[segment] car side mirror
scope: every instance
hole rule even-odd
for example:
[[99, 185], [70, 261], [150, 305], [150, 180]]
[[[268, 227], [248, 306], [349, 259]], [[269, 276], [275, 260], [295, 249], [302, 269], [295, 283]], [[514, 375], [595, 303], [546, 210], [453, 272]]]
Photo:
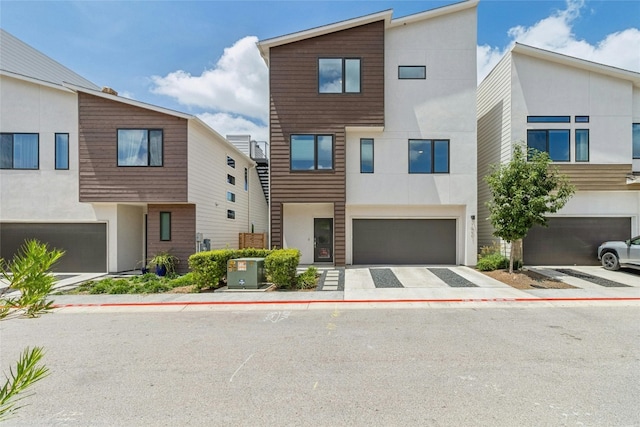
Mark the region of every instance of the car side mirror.
[[630, 240], [626, 240], [625, 242], [628, 247], [632, 246], [631, 245], [631, 240], [629, 239]]

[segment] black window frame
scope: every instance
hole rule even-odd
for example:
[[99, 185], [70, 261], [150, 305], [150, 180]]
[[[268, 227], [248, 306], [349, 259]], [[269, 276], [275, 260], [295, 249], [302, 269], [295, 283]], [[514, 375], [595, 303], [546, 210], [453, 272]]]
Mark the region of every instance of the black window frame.
[[[588, 128], [579, 128], [574, 130], [574, 150], [575, 162], [579, 163], [583, 163], [591, 161], [590, 160], [590, 132]], [[586, 131], [587, 137], [587, 156], [586, 160], [578, 160], [578, 132], [581, 131]]]
[[236, 201], [236, 197], [235, 193], [231, 192], [232, 191], [227, 191], [226, 194], [226, 200], [229, 202], [235, 203]]
[[[54, 166], [55, 170], [70, 170], [69, 147], [70, 143], [69, 138], [69, 133], [54, 133]], [[58, 145], [58, 135], [66, 135], [66, 153], [64, 153], [66, 157], [66, 167], [58, 167], [59, 154]]]
[[227, 209], [227, 219], [234, 220], [236, 219], [236, 214], [235, 210], [229, 209]]
[[590, 116], [586, 115], [580, 116], [576, 115], [575, 117], [574, 115], [574, 122], [577, 123], [589, 123], [590, 121]]
[[[549, 155], [550, 159], [555, 163], [567, 163], [571, 162], [571, 129], [561, 129], [527, 129], [527, 140], [526, 142], [527, 146], [528, 158], [530, 158], [530, 150], [538, 150], [529, 146], [529, 132], [546, 132], [546, 148], [545, 152]], [[556, 132], [558, 131], [562, 131], [567, 133], [568, 139], [567, 141], [568, 155], [566, 160], [556, 160], [552, 158], [549, 152], [549, 132]]]
[[[637, 127], [639, 129], [638, 131], [640, 135], [640, 123], [632, 123], [632, 158], [635, 160], [640, 159], [640, 137], [639, 135], [639, 140], [636, 142], [633, 138], [635, 128]], [[636, 154], [634, 148], [634, 143], [636, 143], [638, 147], [638, 151]]]
[[[374, 138], [360, 138], [360, 173], [365, 174], [373, 174], [375, 170], [375, 143]], [[368, 142], [371, 141], [371, 170], [367, 171], [363, 170], [363, 158], [362, 154], [363, 142]]]
[[[437, 174], [442, 175], [451, 174], [450, 170], [451, 160], [450, 155], [451, 141], [450, 139], [428, 138], [410, 138], [408, 141], [408, 174], [428, 175]], [[411, 160], [411, 141], [430, 142], [431, 150], [431, 158], [430, 171], [426, 172], [416, 171], [412, 171], [411, 168], [412, 163]], [[436, 142], [447, 142], [447, 167], [445, 172], [439, 171], [435, 171], [435, 152]]]
[[[399, 65], [398, 68], [398, 79], [401, 80], [425, 80], [426, 78], [426, 66], [424, 65]], [[422, 69], [423, 71], [423, 77], [402, 77], [401, 69]]]
[[[293, 133], [289, 135], [289, 160], [290, 172], [297, 173], [331, 173], [335, 171], [335, 134], [325, 134]], [[292, 164], [293, 160], [292, 151], [293, 136], [314, 136], [314, 169], [293, 169]], [[318, 137], [331, 137], [332, 148], [331, 157], [331, 168], [318, 169]]]
[[249, 187], [248, 176], [248, 168], [245, 167], [244, 170], [244, 190], [247, 191], [248, 191]]
[[[333, 57], [329, 56], [325, 57], [317, 57], [317, 93], [321, 95], [334, 95], [357, 94], [362, 94], [362, 62], [363, 62], [361, 57]], [[342, 81], [341, 83], [342, 87], [340, 92], [325, 92], [321, 91], [320, 76], [320, 61], [324, 59], [331, 60], [341, 60], [341, 65]], [[347, 91], [346, 88], [347, 84], [346, 73], [346, 61], [350, 60], [357, 60], [359, 63], [359, 78], [358, 91]]]
[[227, 174], [227, 183], [235, 186], [235, 182], [236, 182], [235, 176], [231, 175], [232, 174]]
[[227, 160], [227, 166], [231, 167], [231, 168], [235, 169], [236, 165], [236, 163], [235, 159], [228, 155], [226, 156]]
[[[39, 164], [40, 158], [40, 154], [39, 133], [27, 132], [2, 132], [0, 135], [0, 142], [3, 136], [11, 135], [11, 167], [3, 167], [1, 160], [0, 162], [0, 169], [5, 170], [40, 170]], [[36, 135], [37, 153], [37, 158], [36, 167], [30, 168], [15, 168], [15, 135]], [[0, 161], [1, 159], [1, 152], [0, 154]], [[0, 150], [2, 149], [0, 144]]]
[[[117, 167], [164, 167], [164, 129], [160, 128], [117, 128], [116, 133], [116, 161]], [[119, 156], [120, 146], [119, 148], [120, 140], [119, 136], [121, 131], [147, 131], [147, 165], [132, 165], [120, 164], [120, 160]], [[151, 132], [160, 132], [161, 136], [161, 147], [160, 164], [151, 164]]]
[[571, 123], [571, 116], [527, 116], [527, 123]]
[[[171, 241], [172, 223], [171, 212], [167, 211], [160, 211], [159, 214], [159, 240], [162, 241]], [[163, 227], [163, 216], [167, 216], [168, 218], [168, 230], [166, 230], [168, 235], [168, 238], [164, 238]]]

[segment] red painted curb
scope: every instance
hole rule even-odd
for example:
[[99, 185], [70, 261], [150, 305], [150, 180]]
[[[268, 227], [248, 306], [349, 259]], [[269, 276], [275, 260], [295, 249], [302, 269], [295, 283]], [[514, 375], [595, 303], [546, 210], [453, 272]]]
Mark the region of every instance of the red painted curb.
[[207, 305], [216, 306], [232, 305], [230, 306], [247, 305], [265, 306], [272, 305], [319, 304], [340, 304], [344, 303], [357, 304], [364, 304], [379, 303], [383, 304], [392, 303], [458, 303], [481, 302], [578, 302], [601, 301], [640, 301], [640, 297], [604, 297], [582, 298], [561, 297], [557, 298], [489, 298], [467, 299], [405, 299], [383, 300], [302, 300], [264, 301], [189, 301], [181, 302], [177, 301], [157, 302], [109, 303], [71, 304], [54, 304], [53, 308], [90, 307], [141, 307], [164, 306], [205, 306]]

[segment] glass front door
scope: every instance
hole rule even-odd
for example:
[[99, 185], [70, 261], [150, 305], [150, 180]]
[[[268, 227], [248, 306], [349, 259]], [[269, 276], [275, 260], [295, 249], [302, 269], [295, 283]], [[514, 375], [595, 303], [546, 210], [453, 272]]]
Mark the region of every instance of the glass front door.
[[333, 218], [314, 218], [314, 262], [333, 262]]

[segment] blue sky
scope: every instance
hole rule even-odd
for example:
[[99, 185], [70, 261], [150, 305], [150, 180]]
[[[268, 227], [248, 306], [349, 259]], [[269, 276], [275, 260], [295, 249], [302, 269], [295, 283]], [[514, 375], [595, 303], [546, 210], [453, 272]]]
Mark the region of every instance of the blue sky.
[[[267, 139], [268, 72], [255, 47], [256, 41], [389, 9], [394, 9], [395, 18], [450, 4], [457, 1], [375, 0], [345, 1], [141, 1], [0, 1], [0, 27], [98, 85], [113, 87], [123, 96], [198, 115], [223, 135], [231, 133], [250, 133], [257, 139]], [[478, 75], [480, 80], [489, 71], [514, 41], [640, 72], [640, 0], [507, 0], [481, 0], [478, 9]]]

